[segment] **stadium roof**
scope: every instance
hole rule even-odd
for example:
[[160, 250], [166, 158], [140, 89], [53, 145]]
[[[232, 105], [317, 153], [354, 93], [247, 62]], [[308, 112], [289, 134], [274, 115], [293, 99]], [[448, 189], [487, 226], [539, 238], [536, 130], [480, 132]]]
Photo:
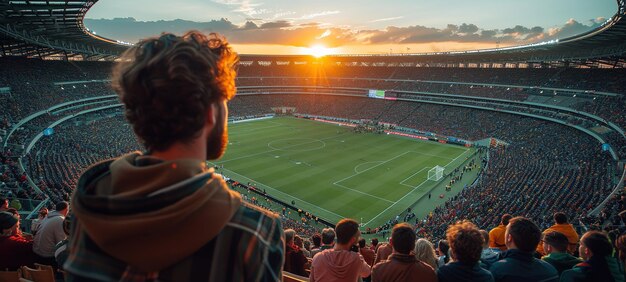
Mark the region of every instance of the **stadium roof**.
[[24, 0], [20, 1], [6, 0], [0, 0], [0, 55], [8, 56], [47, 57], [61, 56], [65, 58], [76, 57], [80, 59], [111, 59], [116, 57], [128, 47], [115, 41], [100, 37], [88, 31], [82, 23], [86, 12], [98, 1], [34, 1]]
[[[520, 46], [478, 50], [412, 54], [374, 55], [336, 55], [324, 57], [324, 61], [332, 63], [357, 65], [402, 66], [498, 66], [541, 65], [607, 67], [626, 67], [626, 0], [616, 0], [618, 4], [618, 12], [599, 27], [586, 33], [563, 39]], [[90, 31], [83, 24], [84, 14], [99, 0], [87, 1], [27, 1], [0, 0], [0, 56], [55, 57], [83, 59], [87, 60], [114, 59], [128, 47], [127, 43], [101, 37]], [[254, 62], [267, 61], [271, 62], [282, 61], [296, 62], [318, 60], [312, 56], [304, 55], [241, 55], [241, 61]]]

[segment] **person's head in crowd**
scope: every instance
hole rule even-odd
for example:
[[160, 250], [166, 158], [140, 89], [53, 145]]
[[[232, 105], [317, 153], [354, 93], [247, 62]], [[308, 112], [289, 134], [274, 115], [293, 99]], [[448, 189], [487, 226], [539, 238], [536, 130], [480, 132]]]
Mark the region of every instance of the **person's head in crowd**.
[[69, 212], [69, 203], [65, 201], [61, 201], [55, 205], [55, 210], [64, 216], [68, 216], [67, 215]]
[[310, 251], [311, 249], [311, 241], [307, 239], [304, 239], [303, 242], [303, 246], [306, 250]]
[[589, 231], [583, 235], [580, 241], [579, 252], [580, 256], [585, 260], [589, 260], [595, 257], [601, 258], [612, 255], [613, 249], [612, 245], [606, 233], [598, 231]]
[[285, 237], [285, 241], [286, 245], [290, 245], [294, 244], [294, 239], [296, 235], [296, 232], [292, 229], [287, 229], [284, 231]]
[[304, 248], [304, 244], [302, 239], [299, 235], [295, 235], [294, 239], [293, 240], [294, 244], [300, 248], [300, 249]]
[[501, 216], [501, 219], [500, 224], [505, 226], [509, 224], [509, 221], [513, 218], [512, 215], [509, 214], [505, 214]]
[[48, 210], [46, 207], [43, 207], [39, 210], [38, 215], [38, 216], [41, 220], [41, 218], [45, 218], [47, 215], [49, 211]]
[[616, 248], [617, 253], [618, 251], [618, 257], [621, 262], [626, 262], [626, 234], [623, 234], [619, 236], [615, 242]]
[[315, 233], [311, 238], [313, 244], [313, 248], [319, 248], [321, 245], [321, 235], [319, 233]]
[[451, 256], [456, 261], [470, 265], [475, 265], [480, 259], [483, 247], [484, 239], [476, 225], [466, 220], [450, 225], [446, 233], [446, 238], [449, 243]]
[[440, 240], [437, 245], [437, 252], [440, 257], [448, 257], [449, 251], [449, 245], [448, 241], [444, 239], [445, 240]]
[[376, 248], [378, 244], [379, 243], [378, 238], [372, 238], [371, 241], [372, 248]]
[[426, 263], [435, 269], [437, 269], [437, 259], [434, 247], [432, 243], [426, 239], [422, 238], [416, 240], [414, 250], [415, 255], [417, 259]]
[[478, 231], [480, 232], [480, 233], [483, 237], [483, 249], [488, 249], [489, 247], [489, 234], [487, 230], [482, 229]]
[[322, 245], [329, 246], [330, 246], [334, 245], [335, 239], [336, 234], [334, 229], [332, 228], [325, 228], [322, 230], [321, 237], [321, 241]]
[[196, 31], [191, 31], [181, 36], [165, 33], [159, 37], [143, 41], [125, 53], [113, 70], [112, 85], [125, 107], [125, 115], [133, 130], [145, 148], [155, 156], [166, 160], [184, 157], [196, 159], [216, 159], [222, 156], [228, 143], [227, 128], [228, 109], [226, 103], [235, 96], [235, 65], [239, 58], [222, 39], [216, 38], [216, 34], [205, 35]]
[[360, 238], [358, 242], [359, 249], [360, 248], [365, 248], [366, 246], [366, 240], [364, 238]]
[[505, 236], [505, 243], [508, 249], [517, 249], [523, 252], [531, 253], [535, 250], [541, 239], [542, 233], [536, 224], [529, 219], [522, 217], [515, 217], [510, 220], [507, 226]]
[[556, 224], [566, 224], [568, 223], [568, 219], [566, 215], [564, 213], [560, 212], [556, 212], [553, 217]]
[[349, 248], [356, 244], [360, 236], [359, 225], [355, 220], [349, 219], [341, 219], [335, 227], [335, 231], [337, 239], [335, 247], [347, 247]]
[[393, 252], [407, 255], [414, 249], [415, 245], [416, 237], [415, 233], [413, 229], [409, 224], [405, 223], [399, 223], [394, 226], [392, 230], [391, 235], [390, 243], [393, 248]]
[[7, 210], [9, 206], [9, 202], [7, 198], [1, 197], [0, 198], [0, 211], [5, 211]]
[[555, 253], [563, 253], [567, 252], [567, 248], [569, 243], [568, 238], [564, 234], [555, 231], [551, 231], [543, 235], [543, 249], [546, 254]]
[[13, 208], [8, 208], [7, 211], [8, 212], [12, 214], [18, 218], [19, 220], [21, 217], [17, 209]]
[[14, 215], [8, 212], [4, 211], [0, 212], [0, 226], [1, 236], [4, 237], [9, 237], [15, 235], [17, 230], [19, 227], [19, 219]]

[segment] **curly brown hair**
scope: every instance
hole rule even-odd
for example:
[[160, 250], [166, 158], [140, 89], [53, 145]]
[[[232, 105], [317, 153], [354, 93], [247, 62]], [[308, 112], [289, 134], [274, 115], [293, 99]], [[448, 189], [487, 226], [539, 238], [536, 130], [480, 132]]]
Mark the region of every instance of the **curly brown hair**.
[[212, 32], [208, 37], [197, 31], [190, 31], [182, 36], [165, 33], [158, 37], [150, 38], [141, 41], [123, 54], [113, 70], [112, 77], [112, 84], [125, 106], [125, 115], [140, 140], [149, 151], [164, 151], [176, 142], [187, 142], [197, 137], [205, 123], [207, 110], [212, 103], [232, 99], [236, 91], [234, 79], [236, 75], [235, 66], [238, 61], [238, 55], [232, 51], [226, 39]]
[[453, 255], [456, 261], [458, 261], [469, 264], [476, 264], [480, 259], [484, 242], [484, 239], [476, 225], [469, 221], [463, 220], [449, 226], [446, 233], [446, 237], [449, 243]]

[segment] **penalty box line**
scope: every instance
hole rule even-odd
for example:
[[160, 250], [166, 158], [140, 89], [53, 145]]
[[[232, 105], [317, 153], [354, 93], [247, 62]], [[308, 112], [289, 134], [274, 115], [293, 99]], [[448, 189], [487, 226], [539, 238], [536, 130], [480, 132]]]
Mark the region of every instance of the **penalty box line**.
[[[394, 206], [399, 202], [400, 202], [409, 195], [413, 194], [418, 188], [425, 184], [428, 180], [429, 179], [427, 179], [417, 186], [415, 186], [413, 190], [412, 190], [406, 194], [404, 196], [388, 207], [380, 213], [363, 225], [367, 225], [379, 217], [383, 214], [388, 210]], [[469, 149], [466, 149], [465, 151], [455, 158], [450, 161], [450, 162], [443, 167], [446, 167], [456, 160], [469, 151]]]

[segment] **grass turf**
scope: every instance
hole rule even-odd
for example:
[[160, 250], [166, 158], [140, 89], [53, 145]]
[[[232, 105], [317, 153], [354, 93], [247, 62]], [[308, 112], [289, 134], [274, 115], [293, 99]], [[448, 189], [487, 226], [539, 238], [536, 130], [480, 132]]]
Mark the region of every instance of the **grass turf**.
[[229, 146], [224, 157], [213, 163], [224, 166], [222, 174], [244, 183], [251, 183], [275, 197], [289, 203], [294, 200], [297, 206], [331, 222], [336, 222], [342, 218], [353, 218], [362, 223], [364, 227], [376, 227], [413, 205], [436, 186], [436, 182], [427, 180], [428, 170], [437, 165], [444, 166], [447, 173], [460, 165], [473, 154], [474, 149], [396, 136], [370, 133], [355, 133], [351, 128], [304, 119], [282, 117], [229, 125]]

